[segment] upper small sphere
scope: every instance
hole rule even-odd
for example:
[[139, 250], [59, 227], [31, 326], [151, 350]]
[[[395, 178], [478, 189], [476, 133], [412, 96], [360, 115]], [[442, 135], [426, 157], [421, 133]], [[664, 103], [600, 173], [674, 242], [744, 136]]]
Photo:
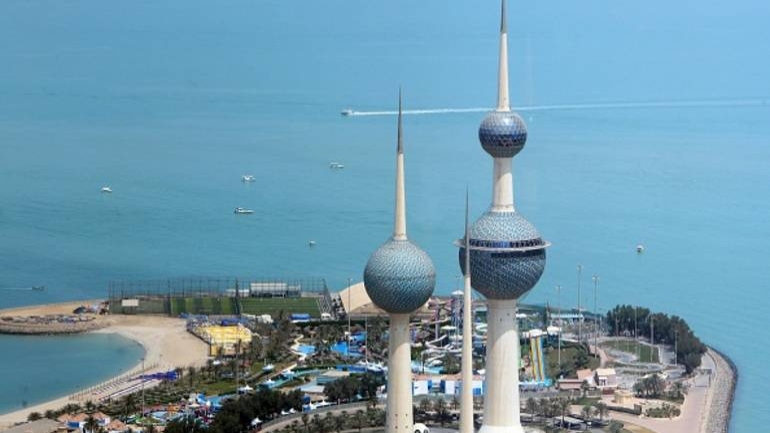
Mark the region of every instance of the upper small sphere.
[[432, 294], [435, 286], [436, 275], [433, 263], [427, 253], [408, 240], [396, 240], [390, 239], [371, 255], [367, 263], [364, 273], [364, 282], [367, 293], [375, 305], [389, 313], [412, 313], [424, 305]]
[[483, 149], [493, 157], [498, 158], [509, 158], [514, 156], [521, 151], [525, 144], [527, 137], [527, 130], [526, 125], [521, 117], [515, 112], [494, 111], [487, 114], [480, 124], [478, 135]]

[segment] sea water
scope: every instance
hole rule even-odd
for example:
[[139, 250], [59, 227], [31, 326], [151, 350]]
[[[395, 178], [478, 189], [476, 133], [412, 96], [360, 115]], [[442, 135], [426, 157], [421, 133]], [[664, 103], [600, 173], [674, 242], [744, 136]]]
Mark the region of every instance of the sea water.
[[[106, 296], [107, 281], [196, 275], [319, 276], [334, 290], [361, 277], [367, 258], [391, 233], [396, 125], [394, 116], [342, 117], [341, 109], [392, 111], [401, 85], [406, 109], [492, 107], [496, 96], [498, 2], [385, 2], [234, 1], [216, 5], [201, 1], [134, 2], [9, 0], [0, 4], [0, 273], [0, 307]], [[682, 316], [703, 340], [728, 354], [741, 370], [732, 431], [758, 431], [770, 422], [770, 412], [762, 391], [764, 360], [770, 356], [761, 328], [770, 305], [765, 267], [770, 253], [770, 169], [770, 109], [767, 105], [769, 7], [763, 2], [742, 0], [725, 9], [719, 1], [621, 3], [604, 0], [509, 3], [511, 92], [514, 105], [578, 104], [691, 101], [687, 107], [521, 111], [530, 131], [527, 146], [514, 161], [516, 206], [552, 244], [544, 277], [525, 301], [577, 305], [578, 264], [582, 264], [581, 305], [594, 305], [592, 275], [598, 274], [598, 309], [604, 311], [619, 303], [640, 305]], [[438, 272], [437, 293], [447, 294], [460, 284], [455, 239], [462, 236], [465, 188], [470, 190], [472, 219], [483, 213], [491, 198], [491, 160], [480, 148], [476, 133], [482, 113], [405, 116], [408, 235], [431, 254]], [[8, 365], [24, 365], [46, 341], [28, 338], [0, 360], [0, 394], [12, 393], [5, 380]], [[47, 398], [61, 394], [44, 385], [29, 390]], [[255, 209], [254, 215], [233, 215], [235, 206]], [[77, 373], [80, 364], [60, 362], [58, 367]], [[257, 182], [241, 183], [243, 174], [254, 174]], [[343, 170], [329, 170], [332, 160], [346, 165]], [[45, 284], [47, 291], [17, 290]], [[116, 352], [114, 362], [130, 362]], [[107, 184], [113, 194], [98, 192]]]
[[0, 392], [0, 414], [39, 404], [53, 397], [73, 394], [128, 370], [139, 363], [145, 351], [142, 346], [118, 334], [100, 334], [57, 336], [3, 336], [0, 340], [0, 353], [3, 353], [2, 370], [2, 392]]

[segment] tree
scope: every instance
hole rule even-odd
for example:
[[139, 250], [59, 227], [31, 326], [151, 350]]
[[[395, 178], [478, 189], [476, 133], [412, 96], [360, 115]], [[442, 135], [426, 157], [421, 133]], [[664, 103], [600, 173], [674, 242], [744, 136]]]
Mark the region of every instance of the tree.
[[92, 433], [97, 433], [101, 430], [101, 426], [99, 424], [98, 420], [97, 420], [91, 415], [89, 415], [85, 420], [84, 425], [83, 427], [85, 432]]
[[193, 388], [195, 380], [196, 378], [196, 373], [197, 371], [195, 366], [189, 366], [187, 370], [187, 373], [189, 381], [189, 386]]
[[591, 405], [587, 404], [582, 407], [581, 412], [581, 416], [582, 416], [584, 420], [589, 421], [592, 417], [593, 410]]
[[30, 412], [27, 418], [28, 421], [36, 421], [41, 419], [44, 417], [38, 412]]
[[618, 421], [614, 420], [610, 422], [608, 426], [608, 431], [611, 433], [621, 433], [623, 429], [624, 425], [624, 424]]
[[347, 411], [343, 410], [338, 416], [334, 417], [333, 422], [333, 428], [336, 433], [340, 433], [340, 431], [344, 429], [346, 422], [348, 418], [348, 414]]
[[432, 409], [432, 405], [430, 399], [426, 398], [422, 398], [424, 399], [421, 399], [419, 405], [419, 409], [424, 413], [429, 411]]
[[536, 400], [532, 397], [530, 397], [526, 400], [525, 404], [525, 408], [526, 410], [530, 415], [530, 422], [533, 422], [534, 420], [535, 413], [537, 409], [537, 404]]
[[363, 410], [360, 409], [356, 411], [354, 418], [355, 424], [360, 433], [362, 429], [365, 424], [366, 420], [366, 416]]
[[449, 415], [446, 402], [443, 397], [439, 397], [434, 404], [434, 409], [436, 412], [438, 420], [443, 428], [444, 425]]
[[564, 421], [565, 417], [569, 410], [570, 405], [570, 401], [566, 398], [560, 398], [557, 400], [558, 404], [559, 410], [561, 414], [562, 427], [564, 425]]
[[168, 422], [164, 431], [166, 433], [204, 433], [208, 431], [206, 427], [198, 418], [191, 416], [185, 416]]
[[601, 401], [598, 401], [594, 406], [596, 410], [596, 414], [599, 416], [600, 422], [603, 422], [603, 418], [608, 414], [608, 405]]

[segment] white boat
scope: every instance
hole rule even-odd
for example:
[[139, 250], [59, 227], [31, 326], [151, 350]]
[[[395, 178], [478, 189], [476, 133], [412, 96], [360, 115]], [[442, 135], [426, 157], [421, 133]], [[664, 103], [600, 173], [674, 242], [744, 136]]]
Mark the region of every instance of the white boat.
[[111, 193], [113, 192], [111, 188], [108, 186], [103, 186], [100, 191], [102, 193]]
[[636, 248], [637, 253], [643, 253], [645, 248], [644, 247], [642, 244], [638, 244]]
[[262, 369], [263, 372], [270, 372], [274, 370], [275, 366], [272, 364], [266, 364]]
[[331, 169], [343, 169], [345, 168], [344, 164], [337, 162], [330, 162], [329, 167]]
[[311, 247], [315, 246], [316, 245], [316, 241], [315, 241], [311, 239], [308, 242], [308, 246]]
[[255, 176], [253, 175], [242, 175], [242, 182], [255, 182], [256, 180]]
[[253, 214], [255, 210], [239, 207], [238, 207], [234, 209], [234, 213], [237, 214]]
[[354, 112], [352, 109], [345, 109], [341, 111], [341, 115], [344, 116], [349, 116], [355, 113]]

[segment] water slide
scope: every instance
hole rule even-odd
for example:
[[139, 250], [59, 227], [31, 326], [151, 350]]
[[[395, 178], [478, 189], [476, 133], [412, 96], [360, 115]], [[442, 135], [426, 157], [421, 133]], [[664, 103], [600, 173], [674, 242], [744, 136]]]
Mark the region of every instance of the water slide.
[[530, 355], [533, 378], [535, 382], [543, 382], [546, 380], [545, 376], [542, 343], [542, 332], [537, 333], [530, 331]]

